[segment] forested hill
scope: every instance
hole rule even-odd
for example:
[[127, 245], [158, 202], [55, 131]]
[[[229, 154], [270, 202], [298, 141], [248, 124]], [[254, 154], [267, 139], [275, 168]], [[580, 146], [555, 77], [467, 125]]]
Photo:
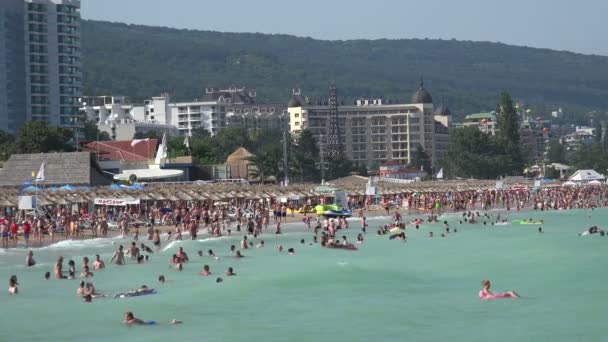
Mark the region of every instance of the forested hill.
[[443, 99], [456, 115], [494, 109], [500, 91], [507, 90], [518, 100], [532, 105], [547, 104], [547, 111], [558, 105], [577, 111], [608, 108], [608, 57], [586, 55], [542, 49], [512, 46], [497, 43], [423, 39], [326, 41], [283, 35], [195, 31], [85, 20], [82, 24], [84, 90], [87, 95], [120, 94], [142, 99], [168, 91], [177, 100], [190, 100], [201, 97], [205, 86], [225, 87], [233, 84], [256, 88], [259, 100], [288, 101], [292, 87], [299, 86], [304, 94], [312, 98], [326, 98], [329, 81], [334, 80], [342, 99], [348, 102], [358, 96], [381, 96], [407, 102], [418, 86], [419, 74], [423, 74], [426, 88], [432, 93], [436, 105]]

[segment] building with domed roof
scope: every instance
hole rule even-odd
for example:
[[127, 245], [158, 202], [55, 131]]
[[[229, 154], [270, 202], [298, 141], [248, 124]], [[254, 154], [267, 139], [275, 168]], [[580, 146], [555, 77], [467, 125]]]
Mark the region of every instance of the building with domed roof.
[[[357, 166], [364, 166], [371, 170], [384, 163], [394, 161], [404, 164], [410, 163], [413, 153], [420, 144], [431, 158], [434, 168], [442, 164], [449, 140], [449, 130], [451, 123], [451, 114], [448, 108], [442, 106], [435, 110], [431, 93], [425, 88], [421, 78], [419, 87], [410, 98], [412, 103], [407, 104], [388, 102], [381, 98], [369, 98], [356, 100], [352, 105], [338, 105], [338, 117], [340, 136], [344, 153]], [[288, 108], [290, 119], [290, 132], [296, 135], [304, 129], [309, 129], [321, 144], [325, 144], [329, 131], [330, 107], [326, 104], [313, 104], [303, 101], [299, 92], [289, 99]]]

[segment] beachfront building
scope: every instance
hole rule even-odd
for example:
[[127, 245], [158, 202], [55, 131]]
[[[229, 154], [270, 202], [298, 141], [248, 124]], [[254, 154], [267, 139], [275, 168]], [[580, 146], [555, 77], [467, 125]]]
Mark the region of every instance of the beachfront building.
[[412, 180], [421, 179], [426, 177], [427, 173], [418, 169], [414, 168], [410, 168], [405, 164], [403, 164], [397, 161], [391, 161], [380, 165], [379, 169], [368, 173], [371, 178], [375, 181], [392, 180], [398, 179], [399, 180]]
[[565, 146], [567, 150], [572, 151], [577, 150], [584, 146], [588, 146], [591, 145], [594, 139], [594, 134], [593, 134], [586, 130], [578, 130], [578, 127], [575, 132], [566, 135], [560, 138], [560, 142]]
[[[410, 164], [413, 153], [420, 144], [430, 157], [434, 167], [440, 165], [444, 157], [449, 139], [449, 129], [451, 125], [451, 114], [447, 107], [434, 108], [431, 95], [423, 86], [422, 81], [419, 88], [413, 95], [409, 104], [388, 103], [381, 98], [358, 99], [353, 105], [338, 105], [338, 118], [343, 149], [347, 157], [356, 165], [373, 169], [388, 161], [396, 161], [402, 164]], [[289, 129], [292, 134], [297, 135], [304, 129], [309, 129], [321, 144], [325, 141], [329, 132], [330, 108], [327, 104], [311, 104], [305, 101], [299, 92], [293, 94], [288, 105], [290, 118]]]
[[225, 106], [222, 99], [213, 101], [171, 102], [170, 94], [163, 94], [144, 101], [143, 105], [133, 105], [127, 97], [121, 96], [88, 96], [81, 99], [80, 111], [84, 117], [98, 124], [98, 128], [102, 131], [108, 132], [113, 139], [120, 140], [128, 140], [133, 138], [136, 133], [154, 131], [159, 134], [190, 136], [195, 129], [203, 128], [214, 134], [226, 126]]
[[[82, 116], [88, 120], [97, 124], [99, 130], [108, 133], [112, 140], [124, 141], [133, 139], [134, 136], [139, 133], [155, 132], [160, 135], [165, 134], [169, 136], [175, 136], [179, 134], [177, 127], [167, 124], [165, 115], [161, 115], [164, 120], [158, 121], [153, 119], [147, 120], [136, 120], [134, 117], [137, 111], [141, 112], [140, 118], [146, 111], [132, 105], [128, 97], [120, 96], [87, 96], [80, 99], [80, 111]], [[165, 107], [161, 105], [160, 108]]]
[[80, 0], [1, 0], [0, 5], [0, 65], [0, 129], [12, 132], [16, 131], [25, 120], [43, 120], [52, 125], [76, 128], [82, 125], [82, 118], [78, 109], [82, 78], [81, 66], [80, 15]]
[[243, 87], [237, 87], [233, 86], [226, 89], [206, 88], [202, 101], [222, 101], [225, 103], [226, 121], [226, 126], [231, 127], [239, 127], [264, 130], [287, 130], [289, 125], [289, 115], [287, 110], [287, 106], [283, 103], [259, 103], [257, 100], [257, 92]]
[[466, 115], [464, 121], [462, 125], [464, 127], [473, 126], [478, 127], [481, 132], [494, 136], [498, 132], [496, 117], [494, 112], [483, 112], [481, 113], [477, 113]]

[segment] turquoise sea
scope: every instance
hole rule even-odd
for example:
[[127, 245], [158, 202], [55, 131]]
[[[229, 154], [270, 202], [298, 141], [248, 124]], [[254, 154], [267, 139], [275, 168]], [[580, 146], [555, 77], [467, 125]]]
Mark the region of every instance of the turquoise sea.
[[[51, 271], [57, 256], [63, 255], [66, 260], [74, 259], [79, 274], [82, 257], [101, 254], [106, 263], [119, 243], [128, 246], [130, 239], [116, 239], [63, 242], [33, 251], [38, 265], [29, 269], [24, 266], [25, 249], [0, 250], [0, 276], [6, 286], [11, 274], [19, 276], [19, 296], [9, 296], [4, 288], [0, 294], [0, 341], [357, 341], [608, 341], [608, 258], [608, 236], [576, 236], [591, 224], [606, 228], [608, 210], [601, 210], [581, 211], [508, 213], [509, 220], [526, 218], [545, 219], [544, 233], [538, 234], [538, 225], [491, 226], [459, 224], [457, 213], [443, 216], [457, 232], [442, 238], [443, 224], [423, 225], [417, 230], [409, 226], [407, 244], [375, 235], [375, 226], [388, 223], [389, 218], [370, 219], [368, 233], [358, 251], [331, 250], [310, 244], [313, 235], [301, 223], [292, 225], [283, 236], [265, 235], [266, 248], [245, 250], [243, 259], [230, 258], [229, 245], [238, 243], [240, 236], [165, 244], [162, 252], [153, 254], [147, 264], [110, 265], [91, 278], [98, 291], [111, 294], [130, 290], [144, 284], [157, 290], [158, 294], [127, 299], [100, 298], [86, 304], [75, 295], [79, 280], [43, 280], [44, 271]], [[493, 291], [516, 290], [523, 298], [514, 300], [479, 301], [477, 294], [482, 279], [491, 279]], [[181, 245], [192, 259], [181, 272], [169, 269], [168, 260]], [[124, 326], [121, 322], [124, 311], [133, 311], [138, 318], [160, 322], [154, 326]], [[358, 222], [354, 219], [349, 230], [340, 232], [353, 242], [360, 231]], [[213, 249], [220, 259], [195, 256], [198, 249]], [[212, 278], [197, 275], [203, 264], [211, 265]], [[295, 256], [277, 252], [278, 244], [295, 248]], [[223, 274], [230, 265], [235, 269], [236, 277], [227, 278]], [[183, 320], [181, 325], [167, 325], [172, 318]], [[168, 281], [161, 285], [156, 280], [163, 273]], [[218, 275], [225, 279], [221, 284], [214, 281]], [[428, 238], [429, 231], [433, 231], [436, 237]]]

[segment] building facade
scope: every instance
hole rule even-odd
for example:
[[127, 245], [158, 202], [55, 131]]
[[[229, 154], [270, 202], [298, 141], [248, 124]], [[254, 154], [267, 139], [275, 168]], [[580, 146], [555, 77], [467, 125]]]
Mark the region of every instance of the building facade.
[[[369, 169], [376, 169], [380, 165], [392, 160], [401, 164], [410, 164], [413, 153], [418, 146], [422, 146], [431, 159], [434, 167], [440, 165], [447, 149], [451, 119], [449, 109], [440, 107], [441, 111], [435, 111], [430, 93], [425, 90], [421, 81], [419, 90], [412, 96], [411, 104], [386, 104], [381, 98], [357, 100], [354, 105], [338, 106], [338, 117], [340, 134], [344, 153], [356, 166], [365, 166]], [[294, 94], [289, 102], [290, 132], [296, 135], [304, 129], [310, 130], [322, 146], [328, 134], [330, 110], [329, 105], [311, 105], [303, 102], [302, 97]]]
[[248, 128], [266, 130], [287, 130], [289, 127], [289, 115], [286, 104], [282, 103], [258, 103], [257, 98], [257, 92], [243, 87], [237, 87], [233, 86], [226, 89], [206, 88], [203, 100], [209, 102], [220, 101], [225, 104], [226, 122], [226, 126]]
[[78, 127], [82, 125], [82, 118], [79, 114], [79, 99], [81, 95], [82, 74], [81, 67], [80, 14], [80, 0], [25, 0], [25, 40], [26, 98], [27, 118], [33, 120], [42, 120], [54, 125], [69, 127]]
[[25, 8], [23, 0], [2, 0], [0, 3], [0, 35], [0, 129], [14, 133], [27, 118], [26, 109], [26, 100], [25, 43]]
[[78, 110], [78, 99], [81, 93], [80, 0], [1, 0], [0, 5], [0, 61], [0, 129], [13, 132], [27, 120], [44, 120], [50, 124], [74, 128], [83, 124]]

